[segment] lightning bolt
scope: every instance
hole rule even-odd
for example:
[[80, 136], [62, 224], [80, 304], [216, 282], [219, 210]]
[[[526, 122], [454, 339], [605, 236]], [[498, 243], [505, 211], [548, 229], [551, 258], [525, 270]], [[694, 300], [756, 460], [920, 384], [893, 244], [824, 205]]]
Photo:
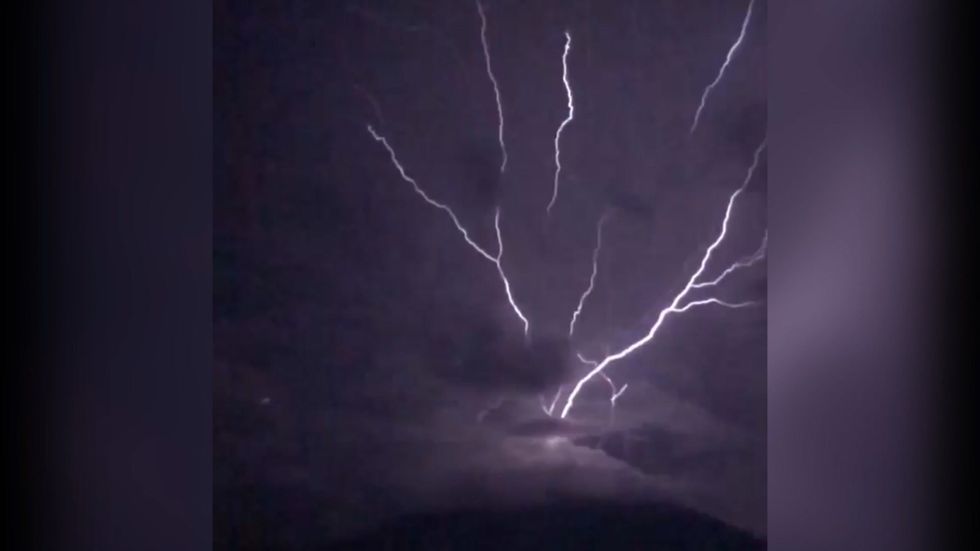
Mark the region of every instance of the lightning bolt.
[[502, 267], [502, 258], [504, 250], [499, 222], [500, 218], [500, 210], [498, 206], [495, 215], [494, 223], [498, 245], [498, 254], [494, 261], [497, 267], [498, 272], [503, 282], [508, 300], [513, 310], [524, 324], [524, 333], [526, 339], [529, 336], [530, 324], [516, 303], [512, 295], [510, 283]]
[[501, 95], [499, 89], [499, 85], [492, 70], [489, 48], [486, 35], [487, 25], [487, 21], [482, 2], [477, 0], [476, 4], [481, 21], [481, 40], [485, 61], [487, 74], [493, 86], [496, 101], [498, 116], [498, 140], [501, 148], [502, 158], [500, 168], [501, 174], [505, 171], [508, 159], [507, 151], [504, 140], [504, 119], [502, 107]]
[[611, 389], [611, 395], [610, 399], [611, 407], [615, 409], [615, 403], [618, 398], [623, 394], [628, 387], [628, 384], [624, 384], [622, 387], [617, 390], [615, 383], [604, 373], [600, 374], [609, 385]]
[[[611, 391], [610, 400], [610, 424], [612, 424], [615, 416], [615, 405], [616, 401], [625, 391], [628, 387], [628, 384], [625, 384], [621, 387], [619, 389], [609, 376], [602, 371], [599, 375], [605, 380], [610, 387]], [[587, 359], [580, 354], [577, 354], [578, 359], [583, 363], [595, 367], [599, 364], [596, 361]]]
[[550, 404], [546, 404], [543, 396], [539, 395], [539, 401], [542, 409], [547, 416], [552, 416], [555, 408], [563, 390], [563, 386], [559, 386], [559, 387], [555, 395]]
[[429, 204], [446, 213], [469, 246], [480, 255], [494, 264], [503, 283], [508, 300], [514, 312], [523, 323], [525, 339], [529, 337], [530, 325], [529, 321], [515, 302], [509, 281], [502, 266], [502, 259], [504, 251], [499, 221], [500, 217], [500, 208], [496, 208], [494, 223], [498, 247], [497, 255], [492, 255], [473, 240], [452, 209], [447, 205], [437, 201], [431, 197], [420, 187], [415, 179], [408, 175], [393, 149], [385, 137], [375, 131], [372, 125], [368, 124], [367, 129], [375, 141], [381, 143], [387, 151], [391, 161], [398, 171], [402, 179], [412, 185], [415, 192]]
[[427, 203], [445, 212], [451, 219], [457, 230], [462, 234], [465, 241], [479, 254], [491, 262], [497, 263], [498, 258], [492, 255], [473, 241], [468, 232], [460, 222], [456, 215], [450, 207], [431, 198], [418, 184], [414, 179], [407, 174], [404, 167], [398, 159], [394, 150], [390, 145], [386, 138], [376, 132], [372, 125], [368, 124], [367, 129], [371, 135], [375, 140], [383, 145], [388, 152], [391, 160], [395, 166], [403, 180], [411, 184], [417, 194], [421, 196]]
[[608, 355], [576, 383], [567, 398], [560, 417], [565, 418], [574, 404], [574, 400], [586, 383], [605, 369], [608, 365], [629, 355], [652, 340], [669, 314], [685, 312], [696, 305], [716, 304], [730, 308], [740, 308], [752, 305], [754, 302], [740, 303], [730, 303], [714, 298], [691, 302], [682, 307], [681, 304], [703, 273], [713, 253], [725, 238], [733, 206], [739, 195], [744, 192], [758, 165], [761, 154], [767, 144], [764, 140], [755, 151], [753, 161], [741, 186], [729, 197], [721, 229], [717, 237], [707, 248], [696, 271], [691, 275], [686, 284], [666, 308], [661, 311], [653, 325], [644, 336], [617, 353]]
[[601, 249], [602, 229], [604, 223], [606, 219], [605, 213], [600, 219], [597, 225], [597, 231], [596, 244], [592, 256], [592, 270], [588, 286], [581, 296], [570, 321], [569, 330], [569, 338], [574, 332], [575, 324], [584, 306], [585, 302], [593, 290], [598, 269], [598, 257]]
[[567, 58], [571, 48], [571, 37], [569, 32], [565, 31], [566, 42], [562, 57], [563, 75], [562, 79], [566, 90], [568, 104], [568, 114], [557, 129], [554, 140], [556, 169], [555, 171], [552, 197], [546, 209], [549, 214], [557, 198], [559, 182], [559, 178], [561, 170], [560, 155], [560, 139], [563, 129], [574, 119], [574, 102], [571, 87], [568, 78], [568, 71]]
[[695, 114], [693, 123], [690, 129], [690, 134], [694, 133], [697, 127], [702, 111], [705, 107], [708, 96], [713, 89], [721, 80], [727, 67], [729, 66], [737, 50], [743, 41], [751, 15], [754, 0], [750, 0], [745, 17], [742, 24], [740, 32], [736, 40], [732, 45], [726, 55], [724, 62], [720, 68], [716, 77], [705, 89], [702, 95], [699, 106]]
[[738, 261], [728, 268], [714, 280], [693, 285], [692, 288], [702, 288], [717, 285], [730, 274], [738, 269], [751, 267], [763, 259], [766, 253], [768, 233], [767, 230], [764, 234], [762, 242], [759, 248], [750, 256]]

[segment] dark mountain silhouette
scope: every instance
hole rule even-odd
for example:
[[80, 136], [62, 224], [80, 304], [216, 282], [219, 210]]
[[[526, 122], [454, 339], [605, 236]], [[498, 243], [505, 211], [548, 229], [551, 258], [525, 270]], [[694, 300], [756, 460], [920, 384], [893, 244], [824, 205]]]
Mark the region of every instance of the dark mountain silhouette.
[[346, 550], [509, 550], [647, 550], [753, 550], [766, 548], [765, 541], [702, 514], [676, 506], [664, 504], [617, 504], [602, 502], [579, 502], [579, 503], [507, 510], [474, 510], [404, 517], [364, 536], [334, 545], [329, 549]]

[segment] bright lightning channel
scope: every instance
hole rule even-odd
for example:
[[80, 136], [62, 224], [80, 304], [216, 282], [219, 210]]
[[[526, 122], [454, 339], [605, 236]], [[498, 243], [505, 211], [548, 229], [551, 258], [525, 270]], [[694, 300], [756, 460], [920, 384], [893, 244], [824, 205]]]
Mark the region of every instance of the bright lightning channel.
[[767, 230], [764, 234], [762, 242], [759, 248], [750, 256], [736, 262], [716, 278], [714, 280], [693, 285], [692, 288], [702, 288], [717, 285], [729, 275], [738, 269], [751, 267], [763, 259], [766, 254], [768, 233]]
[[574, 332], [576, 322], [584, 306], [586, 300], [593, 291], [598, 268], [598, 257], [600, 252], [602, 240], [602, 228], [606, 219], [605, 213], [600, 219], [597, 225], [597, 231], [596, 244], [592, 256], [592, 270], [588, 286], [581, 296], [569, 324], [569, 338]]
[[742, 24], [741, 29], [736, 41], [732, 45], [726, 55], [725, 61], [720, 68], [716, 77], [705, 89], [702, 95], [699, 106], [695, 114], [693, 123], [690, 129], [690, 134], [694, 133], [697, 127], [702, 111], [705, 107], [708, 96], [713, 89], [721, 80], [726, 69], [732, 61], [734, 55], [744, 39], [752, 11], [754, 0], [750, 0], [745, 17]]
[[494, 223], [498, 244], [498, 254], [494, 262], [496, 264], [498, 272], [503, 282], [508, 300], [516, 315], [520, 318], [524, 325], [524, 333], [526, 339], [529, 336], [530, 324], [516, 303], [512, 295], [510, 283], [502, 267], [502, 258], [504, 250], [499, 222], [500, 216], [500, 210], [498, 206], [495, 215]]
[[476, 3], [481, 22], [481, 40], [485, 61], [487, 74], [493, 86], [496, 101], [498, 116], [498, 140], [501, 148], [502, 158], [500, 168], [501, 173], [505, 172], [508, 159], [507, 151], [504, 140], [504, 118], [503, 114], [501, 96], [498, 82], [492, 70], [488, 43], [486, 35], [487, 25], [486, 15], [482, 3], [478, 0]]
[[385, 137], [376, 132], [372, 125], [368, 124], [367, 130], [375, 140], [383, 145], [388, 152], [392, 162], [398, 171], [402, 179], [412, 185], [416, 193], [431, 205], [447, 213], [455, 226], [469, 246], [483, 257], [496, 265], [498, 273], [501, 277], [508, 300], [514, 312], [523, 323], [525, 339], [529, 336], [530, 326], [529, 321], [517, 305], [512, 295], [510, 283], [502, 267], [503, 245], [499, 223], [500, 215], [499, 206], [496, 210], [494, 222], [498, 246], [498, 252], [496, 256], [492, 255], [473, 241], [450, 207], [431, 198], [406, 171], [398, 159], [396, 154]]
[[572, 121], [574, 117], [574, 103], [572, 91], [568, 78], [568, 71], [567, 58], [571, 48], [572, 39], [569, 32], [565, 31], [566, 42], [562, 57], [563, 75], [562, 79], [566, 90], [568, 105], [568, 115], [561, 123], [556, 132], [554, 141], [556, 170], [554, 175], [553, 194], [551, 199], [546, 209], [549, 214], [557, 198], [558, 194], [559, 178], [562, 167], [560, 161], [560, 139], [562, 132], [566, 125]]
[[660, 312], [654, 324], [643, 337], [615, 354], [608, 355], [583, 377], [578, 381], [569, 394], [561, 413], [560, 417], [565, 418], [574, 404], [574, 400], [585, 384], [595, 376], [601, 373], [608, 365], [629, 355], [652, 340], [668, 315], [672, 313], [685, 312], [693, 306], [715, 304], [731, 308], [741, 308], [755, 303], [730, 303], [715, 299], [707, 299], [693, 302], [681, 307], [681, 304], [703, 273], [714, 250], [719, 246], [726, 236], [728, 224], [735, 201], [747, 187], [758, 165], [761, 154], [767, 144], [764, 140], [755, 151], [753, 161], [743, 182], [739, 188], [733, 192], [728, 201], [720, 232], [717, 237], [707, 248], [702, 258], [698, 268], [668, 306]]

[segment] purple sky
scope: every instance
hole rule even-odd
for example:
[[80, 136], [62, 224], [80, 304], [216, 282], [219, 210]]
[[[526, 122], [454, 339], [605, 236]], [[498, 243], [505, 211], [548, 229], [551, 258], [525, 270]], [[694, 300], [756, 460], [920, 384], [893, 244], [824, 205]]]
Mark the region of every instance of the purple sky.
[[[640, 338], [696, 268], [705, 247], [716, 237], [728, 197], [741, 183], [766, 130], [765, 2], [757, 0], [744, 42], [709, 98], [695, 135], [687, 133], [704, 88], [713, 80], [746, 15], [744, 2], [486, 1], [487, 37], [504, 113], [508, 167], [501, 175], [495, 97], [485, 67], [476, 5], [465, 1], [350, 2], [272, 8], [215, 5], [215, 465], [217, 534], [235, 532], [247, 517], [273, 518], [283, 501], [287, 520], [274, 523], [282, 538], [297, 538], [311, 524], [331, 535], [345, 535], [401, 513], [470, 504], [525, 504], [581, 495], [619, 501], [668, 499], [758, 534], [765, 532], [765, 306], [740, 311], [708, 307], [669, 319], [653, 343], [608, 369], [612, 378], [631, 387], [617, 402], [615, 425], [608, 426], [608, 386], [597, 379], [568, 424], [549, 420], [538, 408], [537, 396], [573, 382], [585, 372], [574, 353], [599, 358]], [[383, 148], [366, 131], [369, 123], [388, 139], [407, 171], [429, 195], [453, 208], [476, 242], [494, 252], [493, 212], [500, 207], [505, 268], [516, 300], [533, 324], [531, 342], [526, 344], [493, 265], [468, 247], [445, 214], [425, 203], [399, 176]], [[706, 271], [710, 278], [757, 249], [766, 229], [766, 157], [733, 211], [729, 234]], [[568, 62], [576, 112], [563, 134], [560, 193], [550, 216], [544, 213], [552, 192], [555, 131], [567, 113], [560, 63], [566, 29], [573, 37]], [[765, 263], [731, 276], [715, 295], [730, 301], [765, 300]], [[567, 323], [590, 274], [596, 223], [608, 211], [596, 285], [569, 343]], [[479, 411], [502, 400], [502, 406], [477, 423]]]

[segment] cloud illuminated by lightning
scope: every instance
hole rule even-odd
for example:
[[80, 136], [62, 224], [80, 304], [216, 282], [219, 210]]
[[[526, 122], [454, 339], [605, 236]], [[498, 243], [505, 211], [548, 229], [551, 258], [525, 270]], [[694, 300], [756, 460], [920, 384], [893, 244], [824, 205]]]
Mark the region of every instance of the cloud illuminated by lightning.
[[525, 338], [529, 336], [530, 326], [529, 321], [517, 305], [512, 294], [510, 283], [502, 267], [502, 257], [504, 251], [499, 222], [500, 216], [500, 208], [496, 210], [494, 222], [498, 247], [498, 251], [496, 256], [489, 253], [472, 240], [467, 231], [450, 207], [431, 198], [406, 171], [398, 159], [396, 153], [385, 137], [376, 132], [372, 125], [368, 124], [367, 130], [375, 140], [383, 145], [388, 152], [391, 160], [403, 180], [411, 184], [416, 193], [431, 205], [445, 212], [450, 218], [457, 229], [472, 249], [495, 265], [502, 281], [509, 302], [513, 310], [523, 324]]
[[702, 111], [705, 107], [708, 96], [713, 89], [721, 80], [726, 69], [732, 61], [734, 55], [744, 39], [752, 11], [754, 0], [750, 0], [745, 17], [742, 24], [740, 32], [736, 40], [732, 45], [726, 55], [724, 62], [720, 68], [716, 77], [705, 89], [702, 95], [699, 106], [696, 111], [693, 123], [690, 129], [690, 134], [694, 133], [697, 127]]
[[572, 91], [568, 78], [568, 71], [567, 58], [571, 48], [571, 44], [572, 40], [569, 32], [565, 31], [566, 42], [562, 58], [563, 74], [562, 78], [566, 90], [568, 105], [568, 114], [557, 129], [554, 141], [556, 170], [554, 175], [553, 194], [551, 199], [546, 209], [549, 214], [557, 198], [558, 194], [559, 178], [561, 170], [560, 153], [560, 139], [562, 132], [566, 125], [572, 121], [574, 117], [574, 103]]
[[593, 291], [598, 268], [598, 257], [601, 249], [602, 229], [604, 223], [606, 219], [605, 213], [600, 219], [597, 225], [597, 232], [596, 243], [592, 257], [592, 270], [588, 286], [581, 296], [569, 324], [569, 338], [574, 332], [575, 324], [584, 306], [586, 300]]
[[697, 301], [681, 306], [688, 293], [694, 286], [704, 271], [712, 254], [725, 238], [733, 206], [739, 195], [745, 190], [753, 175], [758, 165], [761, 154], [767, 144], [764, 140], [755, 151], [753, 161], [741, 186], [733, 192], [728, 201], [720, 232], [717, 237], [707, 248], [702, 258], [698, 268], [668, 306], [660, 312], [654, 324], [644, 336], [617, 353], [608, 355], [583, 377], [575, 385], [567, 398], [560, 417], [565, 418], [574, 404], [574, 400], [585, 384], [595, 376], [601, 373], [608, 365], [629, 355], [652, 340], [669, 314], [674, 313], [685, 312], [695, 305], [716, 304], [731, 308], [741, 308], [755, 303], [728, 303], [715, 298]]
[[481, 21], [481, 40], [485, 61], [487, 74], [493, 86], [496, 101], [498, 116], [498, 140], [501, 148], [502, 158], [500, 168], [501, 174], [505, 171], [508, 159], [507, 151], [504, 140], [504, 119], [502, 107], [501, 95], [499, 89], [499, 85], [492, 70], [489, 48], [486, 35], [487, 25], [487, 21], [482, 2], [477, 0], [476, 4]]

